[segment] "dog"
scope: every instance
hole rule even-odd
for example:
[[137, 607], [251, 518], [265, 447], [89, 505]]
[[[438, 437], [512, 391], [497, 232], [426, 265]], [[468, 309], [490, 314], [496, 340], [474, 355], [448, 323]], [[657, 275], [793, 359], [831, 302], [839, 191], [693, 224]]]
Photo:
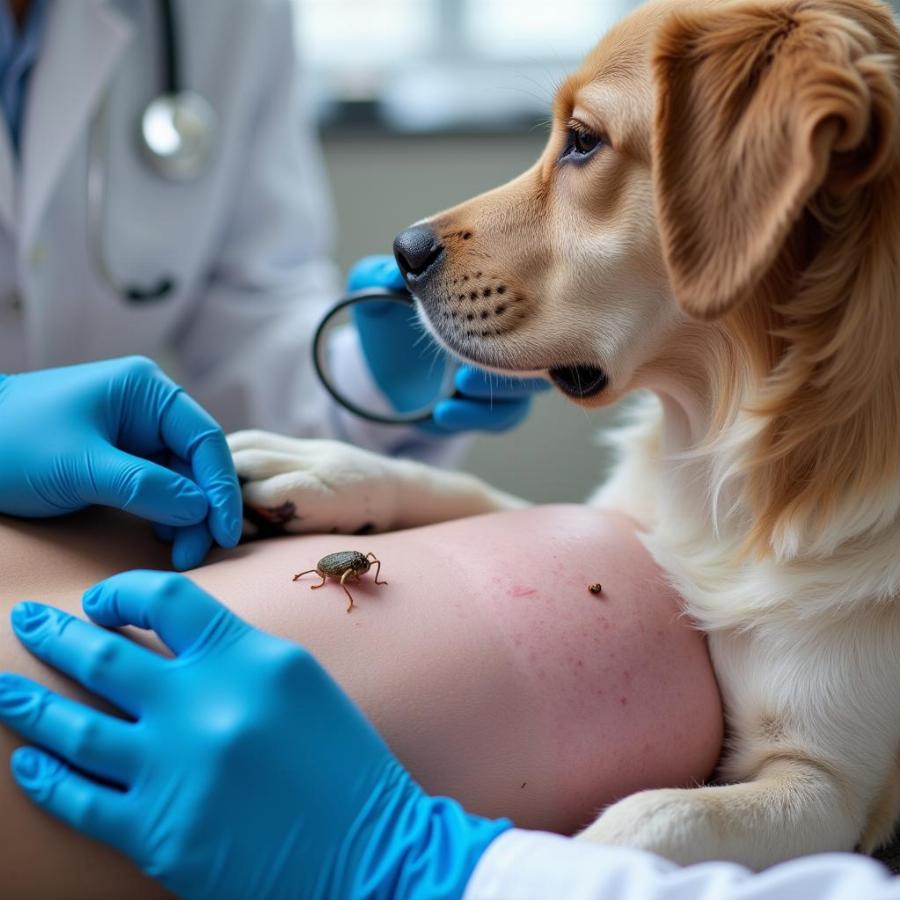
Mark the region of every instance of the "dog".
[[[559, 390], [585, 407], [611, 404], [638, 390], [651, 395], [617, 438], [621, 461], [591, 502], [625, 512], [642, 525], [645, 543], [683, 596], [686, 612], [705, 632], [727, 712], [727, 743], [715, 785], [639, 792], [606, 808], [580, 838], [649, 849], [682, 864], [725, 858], [758, 870], [791, 857], [822, 851], [874, 850], [890, 836], [900, 813], [900, 67], [900, 38], [887, 8], [872, 0], [658, 0], [640, 8], [611, 30], [556, 94], [550, 139], [540, 160], [518, 179], [409, 228], [395, 241], [396, 256], [431, 335], [456, 355], [491, 370], [549, 377]], [[324, 441], [298, 441], [247, 431], [231, 438], [248, 505], [261, 505], [278, 490], [310, 514], [303, 524], [309, 530], [404, 527], [523, 504], [473, 478]]]

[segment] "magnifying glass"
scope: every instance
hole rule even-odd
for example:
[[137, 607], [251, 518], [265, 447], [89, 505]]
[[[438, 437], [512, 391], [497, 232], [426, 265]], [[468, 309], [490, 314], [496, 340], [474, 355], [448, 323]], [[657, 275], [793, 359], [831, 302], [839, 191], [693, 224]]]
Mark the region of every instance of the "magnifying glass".
[[[416, 315], [415, 301], [409, 293], [377, 288], [368, 288], [348, 295], [337, 303], [325, 316], [317, 328], [313, 343], [313, 362], [320, 381], [336, 402], [355, 415], [372, 422], [389, 425], [409, 425], [429, 421], [437, 404], [446, 398], [463, 396], [454, 388], [454, 375], [463, 363], [448, 353], [431, 338]], [[347, 359], [356, 355], [341, 352], [345, 344], [358, 341], [377, 384], [392, 387], [361, 387], [357, 366], [347, 365]]]

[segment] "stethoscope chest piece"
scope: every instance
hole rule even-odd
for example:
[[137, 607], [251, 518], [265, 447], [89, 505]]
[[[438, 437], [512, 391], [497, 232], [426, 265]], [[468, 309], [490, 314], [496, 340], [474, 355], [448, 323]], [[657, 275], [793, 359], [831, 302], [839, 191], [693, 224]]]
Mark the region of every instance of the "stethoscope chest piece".
[[217, 115], [209, 102], [197, 92], [184, 90], [174, 94], [168, 93], [155, 98], [145, 109], [140, 122], [140, 143], [145, 159], [161, 176], [169, 180], [186, 181], [194, 179], [207, 170], [217, 139]]
[[[218, 116], [211, 104], [199, 93], [181, 88], [180, 65], [172, 0], [158, 0], [162, 79], [162, 91], [144, 110], [139, 119], [137, 140], [144, 162], [165, 181], [188, 182], [208, 171], [220, 137]], [[108, 164], [108, 96], [99, 103], [91, 128], [88, 170], [86, 184], [87, 232], [97, 273], [116, 294], [132, 303], [154, 302], [172, 295], [180, 287], [174, 275], [162, 275], [153, 282], [142, 284], [122, 281], [108, 264], [104, 243]]]

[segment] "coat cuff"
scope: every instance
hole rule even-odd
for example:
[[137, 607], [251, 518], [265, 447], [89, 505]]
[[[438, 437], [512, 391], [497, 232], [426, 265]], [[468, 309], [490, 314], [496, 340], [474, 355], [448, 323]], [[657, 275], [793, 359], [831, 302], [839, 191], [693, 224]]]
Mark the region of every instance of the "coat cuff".
[[502, 834], [490, 844], [475, 868], [462, 900], [662, 900], [845, 900], [900, 900], [900, 878], [892, 878], [888, 870], [870, 858], [848, 853], [829, 853], [795, 859], [756, 874], [739, 865], [726, 862], [708, 862], [682, 868], [649, 852], [577, 841], [554, 834], [516, 830]]
[[[625, 869], [663, 872], [676, 866], [657, 857], [635, 851], [577, 841], [556, 834], [514, 829], [501, 835], [489, 846], [479, 861], [462, 900], [549, 900], [554, 897], [569, 900], [596, 900], [603, 897], [622, 898], [634, 896], [622, 890], [622, 882], [629, 880]], [[633, 858], [631, 867], [626, 865], [626, 858]]]

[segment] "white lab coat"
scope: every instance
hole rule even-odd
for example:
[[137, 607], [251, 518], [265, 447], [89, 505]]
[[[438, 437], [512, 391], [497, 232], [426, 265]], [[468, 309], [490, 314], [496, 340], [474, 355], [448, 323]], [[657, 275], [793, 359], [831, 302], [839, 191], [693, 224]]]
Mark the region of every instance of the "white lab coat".
[[[403, 437], [395, 430], [359, 426], [337, 410], [318, 383], [310, 362], [310, 343], [316, 322], [337, 294], [338, 276], [329, 259], [333, 227], [321, 159], [300, 93], [290, 0], [183, 0], [174, 5], [183, 85], [201, 93], [218, 113], [221, 131], [210, 168], [193, 182], [173, 183], [159, 176], [142, 160], [136, 140], [137, 119], [147, 103], [161, 91], [161, 32], [156, 3], [145, 0], [59, 0], [49, 6], [41, 47], [26, 97], [19, 168], [4, 129], [0, 129], [0, 372], [15, 372], [127, 354], [144, 354], [162, 360], [189, 392], [214, 413], [226, 430], [254, 426], [297, 435], [346, 437], [382, 450]], [[109, 267], [122, 282], [152, 285], [162, 276], [174, 275], [178, 289], [165, 299], [134, 304], [120, 297], [95, 269], [87, 225], [86, 178], [93, 118], [104, 96], [108, 104], [107, 202], [102, 238]]]
[[681, 868], [647, 852], [577, 841], [546, 833], [511, 830], [498, 837], [481, 857], [462, 900], [900, 900], [900, 878], [891, 876], [887, 869], [869, 858], [847, 854], [827, 854], [795, 860], [756, 874], [732, 863], [716, 862]]

